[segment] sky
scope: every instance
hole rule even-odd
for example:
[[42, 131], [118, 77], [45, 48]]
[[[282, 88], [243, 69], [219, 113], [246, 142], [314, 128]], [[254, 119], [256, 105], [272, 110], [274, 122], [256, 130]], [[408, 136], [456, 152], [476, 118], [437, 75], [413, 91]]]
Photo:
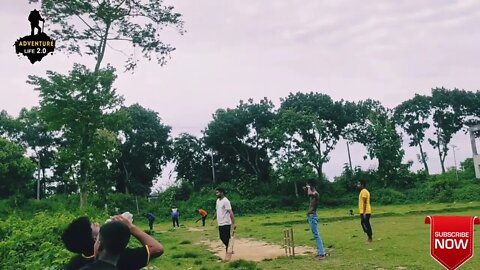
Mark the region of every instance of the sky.
[[[379, 100], [386, 106], [392, 108], [418, 93], [428, 95], [434, 87], [458, 88], [473, 91], [480, 89], [480, 30], [480, 2], [475, 0], [449, 1], [442, 0], [396, 1], [371, 1], [337, 0], [327, 1], [305, 0], [260, 1], [250, 0], [212, 0], [192, 1], [178, 0], [169, 2], [184, 17], [186, 34], [181, 35], [172, 29], [167, 29], [162, 35], [162, 41], [177, 47], [170, 60], [163, 68], [154, 62], [141, 61], [134, 74], [120, 72], [125, 56], [113, 50], [107, 50], [104, 62], [119, 67], [118, 78], [114, 85], [119, 93], [124, 96], [126, 105], [137, 103], [158, 112], [164, 123], [172, 127], [172, 137], [184, 132], [200, 136], [216, 109], [236, 107], [240, 100], [270, 98], [278, 107], [281, 98], [292, 92], [307, 92], [314, 91], [330, 95], [335, 100], [359, 101], [369, 98]], [[77, 62], [93, 67], [93, 60], [87, 57], [70, 56], [57, 52], [32, 65], [28, 60], [15, 54], [13, 44], [17, 38], [29, 34], [28, 13], [37, 5], [29, 5], [27, 0], [3, 0], [0, 15], [2, 34], [0, 49], [1, 67], [0, 109], [16, 116], [21, 108], [38, 105], [38, 94], [26, 81], [28, 75], [44, 75], [47, 70], [65, 73]], [[348, 162], [345, 141], [340, 141], [331, 155], [330, 161], [324, 165], [324, 170], [329, 179], [340, 174], [344, 163]], [[456, 155], [457, 163], [472, 155], [468, 136], [460, 132], [453, 137], [452, 144], [457, 146]], [[376, 161], [362, 158], [367, 153], [363, 146], [356, 144], [351, 147], [353, 165], [375, 169]], [[428, 154], [430, 170], [435, 173], [440, 171], [439, 154], [425, 141], [424, 146]], [[404, 137], [404, 144], [406, 152], [405, 161], [414, 160], [413, 171], [422, 168], [416, 157], [418, 150], [408, 146], [408, 138]], [[172, 183], [174, 177], [169, 179], [170, 164], [160, 180], [161, 185]], [[453, 152], [446, 157], [446, 167], [454, 166]], [[111, 44], [117, 48], [128, 48], [123, 44]]]

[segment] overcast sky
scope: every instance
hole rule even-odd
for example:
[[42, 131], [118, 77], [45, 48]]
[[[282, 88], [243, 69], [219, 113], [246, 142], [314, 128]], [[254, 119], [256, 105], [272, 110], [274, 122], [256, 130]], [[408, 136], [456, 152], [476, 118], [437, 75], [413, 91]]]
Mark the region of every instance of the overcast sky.
[[[126, 105], [137, 103], [157, 111], [165, 123], [172, 126], [173, 136], [185, 131], [198, 136], [212, 118], [212, 114], [216, 109], [236, 106], [239, 100], [269, 98], [276, 104], [290, 92], [318, 91], [330, 95], [334, 100], [343, 99], [355, 101], [371, 98], [381, 101], [385, 106], [393, 107], [417, 94], [428, 94], [433, 87], [459, 88], [476, 91], [480, 84], [480, 30], [480, 1], [473, 0], [451, 1], [438, 0], [420, 1], [328, 1], [306, 0], [291, 1], [217, 0], [187, 1], [173, 1], [176, 10], [184, 16], [186, 34], [180, 35], [168, 29], [162, 40], [177, 48], [168, 64], [162, 67], [153, 62], [142, 61], [134, 74], [120, 73], [115, 85], [118, 92], [124, 96]], [[77, 62], [92, 66], [92, 59], [68, 56], [60, 53], [48, 56], [33, 65], [26, 59], [15, 54], [13, 44], [16, 39], [29, 33], [28, 12], [36, 6], [27, 4], [27, 0], [3, 0], [0, 12], [0, 24], [2, 28], [2, 40], [0, 50], [2, 86], [0, 90], [0, 108], [16, 116], [21, 108], [38, 105], [38, 95], [26, 81], [28, 74], [43, 75], [47, 69], [65, 73]], [[340, 140], [324, 170], [329, 178], [338, 175], [347, 159], [345, 142]], [[457, 161], [472, 156], [467, 135], [459, 132], [452, 142], [458, 146]], [[352, 150], [353, 163], [368, 168], [377, 162], [361, 158], [367, 153], [362, 145], [353, 145]], [[432, 172], [440, 172], [439, 155], [425, 142], [425, 147], [430, 157], [429, 165]], [[105, 61], [121, 68], [124, 55], [108, 49]], [[414, 169], [422, 168], [416, 157], [418, 150], [407, 146], [405, 137], [406, 160], [414, 160]], [[446, 158], [446, 166], [453, 166], [453, 153]], [[166, 173], [162, 182], [168, 182]]]

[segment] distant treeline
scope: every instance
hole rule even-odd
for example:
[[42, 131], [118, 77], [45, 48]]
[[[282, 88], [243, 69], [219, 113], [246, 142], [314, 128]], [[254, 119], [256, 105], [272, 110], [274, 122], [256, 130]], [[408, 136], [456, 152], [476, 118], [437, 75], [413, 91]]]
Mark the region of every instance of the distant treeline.
[[[370, 99], [358, 102], [335, 100], [322, 93], [293, 93], [282, 99], [277, 109], [269, 99], [241, 101], [235, 108], [218, 109], [200, 137], [184, 133], [175, 138], [170, 137], [171, 127], [164, 124], [158, 114], [137, 104], [127, 107], [123, 106], [123, 98], [111, 87], [116, 75], [109, 68], [93, 72], [77, 64], [68, 76], [50, 72], [47, 78], [31, 77], [29, 82], [40, 92], [40, 106], [22, 110], [17, 118], [4, 111], [0, 112], [0, 197], [20, 196], [28, 198], [44, 198], [56, 194], [80, 194], [81, 205], [86, 205], [88, 193], [105, 199], [111, 193], [123, 193], [146, 197], [168, 161], [174, 161], [177, 175], [177, 190], [187, 189], [191, 192], [205, 191], [219, 185], [226, 185], [245, 198], [280, 194], [287, 197], [299, 197], [300, 186], [308, 177], [317, 179], [321, 188], [329, 189], [330, 198], [324, 197], [325, 201], [343, 198], [343, 194], [354, 191], [356, 178], [368, 178], [374, 187], [387, 190], [394, 197], [405, 198], [393, 191], [413, 188], [429, 179], [428, 157], [423, 149], [425, 143], [430, 144], [438, 153], [443, 173], [448, 174], [444, 163], [452, 136], [480, 122], [480, 92], [439, 88], [433, 89], [430, 96], [416, 95], [392, 109], [386, 108], [378, 101]], [[378, 169], [365, 172], [346, 163], [342, 176], [329, 183], [323, 173], [323, 165], [329, 161], [331, 152], [340, 139], [364, 145], [370, 158], [378, 160]], [[416, 174], [410, 171], [411, 162], [403, 164], [404, 150], [401, 145], [404, 137], [408, 138], [410, 146], [418, 148], [418, 156], [425, 168]], [[169, 197], [172, 203], [178, 195], [169, 189], [160, 197]], [[433, 137], [427, 136], [429, 129], [433, 129]]]

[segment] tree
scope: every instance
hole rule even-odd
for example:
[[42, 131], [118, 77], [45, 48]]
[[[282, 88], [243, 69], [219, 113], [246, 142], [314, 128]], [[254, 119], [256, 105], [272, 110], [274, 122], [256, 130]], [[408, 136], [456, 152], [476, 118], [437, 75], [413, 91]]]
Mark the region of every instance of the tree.
[[[58, 49], [70, 53], [93, 55], [96, 62], [94, 71], [98, 71], [105, 56], [107, 47], [126, 55], [128, 58], [124, 69], [133, 71], [139, 61], [136, 57], [137, 53], [150, 60], [154, 57], [160, 65], [165, 64], [174, 48], [170, 45], [163, 43], [160, 39], [160, 31], [167, 27], [173, 27], [183, 34], [183, 22], [180, 14], [175, 12], [173, 7], [164, 5], [162, 0], [85, 0], [81, 1], [75, 0], [29, 0], [30, 3], [36, 3], [40, 1], [43, 14], [54, 27], [50, 30], [54, 39], [58, 41]], [[121, 42], [129, 44], [132, 50], [129, 54], [114, 48], [112, 44]]]
[[21, 140], [19, 131], [21, 127], [20, 123], [15, 118], [11, 116], [4, 110], [3, 109], [0, 113], [0, 136], [16, 143], [19, 143]]
[[243, 170], [249, 174], [254, 175], [257, 181], [264, 182], [269, 181], [271, 165], [268, 155], [268, 140], [266, 133], [270, 127], [274, 118], [273, 104], [266, 98], [255, 104], [251, 99], [246, 103], [242, 101], [235, 109], [218, 110], [204, 132], [205, 136], [204, 138], [207, 149], [212, 149], [219, 153], [226, 162], [234, 166], [238, 164]]
[[394, 117], [396, 121], [405, 131], [410, 137], [410, 146], [418, 146], [420, 152], [419, 157], [424, 166], [425, 171], [428, 176], [429, 172], [426, 153], [423, 149], [422, 144], [425, 138], [425, 133], [430, 126], [429, 120], [431, 111], [430, 98], [428, 97], [416, 94], [414, 98], [408, 100], [403, 102], [394, 109]]
[[397, 132], [395, 128], [396, 124], [392, 116], [392, 111], [384, 107], [378, 101], [366, 100], [358, 104], [359, 114], [364, 116], [359, 118], [364, 120], [361, 125], [363, 128], [357, 131], [354, 137], [356, 141], [366, 146], [368, 154], [371, 159], [377, 158], [378, 162], [378, 174], [382, 180], [383, 187], [387, 187], [390, 183], [395, 185], [400, 170], [408, 166], [402, 163], [404, 152], [402, 148], [402, 141], [401, 137]]
[[[121, 105], [122, 99], [112, 87], [115, 78], [114, 69], [110, 67], [93, 72], [89, 70], [84, 66], [76, 64], [69, 75], [62, 75], [48, 70], [46, 79], [31, 75], [28, 82], [36, 87], [40, 93], [41, 115], [48, 125], [50, 130], [56, 131], [63, 135], [58, 154], [69, 164], [70, 171], [79, 185], [80, 191], [80, 205], [85, 206], [88, 192], [94, 177], [93, 172], [94, 164], [105, 158], [106, 153], [94, 148], [100, 144], [93, 144], [105, 134], [100, 131], [106, 127], [106, 118]], [[114, 149], [104, 148], [105, 152], [112, 153]]]
[[432, 90], [431, 103], [433, 111], [433, 125], [435, 129], [434, 134], [435, 138], [428, 140], [435, 150], [437, 149], [442, 169], [442, 173], [445, 173], [445, 167], [444, 162], [449, 150], [448, 145], [451, 139], [463, 126], [462, 115], [463, 117], [461, 102], [465, 92], [456, 89], [452, 91], [442, 88], [436, 88]]
[[204, 184], [209, 183], [213, 181], [211, 167], [211, 159], [207, 156], [205, 147], [200, 139], [192, 135], [186, 133], [182, 133], [174, 140], [173, 147], [175, 166], [175, 170], [177, 174], [177, 180], [186, 181], [192, 184], [197, 189]]
[[276, 141], [283, 142], [277, 150], [297, 156], [302, 156], [304, 164], [313, 167], [316, 171], [319, 178], [323, 178], [323, 164], [329, 161], [329, 153], [333, 150], [341, 135], [343, 130], [349, 123], [349, 119], [345, 114], [343, 107], [343, 101], [335, 102], [327, 95], [312, 92], [307, 94], [303, 93], [290, 94], [286, 99], [282, 99], [282, 103], [278, 113], [277, 120], [274, 125], [277, 130], [275, 132]]
[[27, 186], [33, 178], [32, 176], [35, 169], [34, 163], [24, 156], [25, 151], [22, 147], [11, 142], [4, 138], [0, 138], [0, 198], [3, 198], [17, 194], [24, 194], [29, 193], [27, 190]]
[[19, 116], [17, 120], [20, 123], [18, 132], [20, 135], [21, 144], [34, 153], [30, 157], [38, 167], [38, 178], [40, 178], [40, 171], [41, 173], [41, 181], [38, 181], [37, 199], [46, 194], [46, 170], [52, 166], [54, 157], [57, 140], [54, 133], [48, 129], [46, 122], [40, 117], [40, 109], [37, 107], [32, 107], [30, 110], [23, 108], [20, 112]]
[[143, 107], [138, 104], [135, 104], [121, 109], [117, 114], [124, 114], [126, 118], [118, 124], [117, 132], [121, 142], [120, 149], [121, 154], [117, 163], [118, 176], [116, 185], [118, 191], [140, 195], [148, 195], [154, 180], [158, 178], [162, 172], [162, 168], [171, 159], [172, 155], [170, 133], [171, 127], [167, 126], [162, 123], [158, 113]]

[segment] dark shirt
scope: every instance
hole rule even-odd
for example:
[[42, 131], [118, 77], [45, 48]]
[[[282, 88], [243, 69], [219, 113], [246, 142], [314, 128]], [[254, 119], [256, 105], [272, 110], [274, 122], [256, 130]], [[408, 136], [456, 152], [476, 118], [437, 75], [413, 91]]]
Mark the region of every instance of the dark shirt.
[[315, 191], [315, 193], [311, 195], [309, 195], [310, 201], [310, 202], [307, 214], [316, 214], [316, 211], [318, 206], [319, 196], [318, 192]]
[[96, 260], [95, 262], [88, 264], [80, 269], [81, 270], [118, 270], [118, 268], [114, 266], [114, 265], [100, 260]]
[[155, 220], [155, 216], [151, 213], [147, 213], [146, 216], [149, 222], [154, 222]]
[[[150, 253], [147, 247], [145, 245], [144, 247], [134, 248], [128, 248], [122, 253], [117, 264], [117, 268], [121, 270], [135, 270], [140, 269], [148, 265], [150, 258]], [[70, 261], [67, 265], [65, 269], [70, 270], [78, 270], [90, 263], [94, 262], [94, 258], [85, 258], [80, 255], [75, 255]]]

